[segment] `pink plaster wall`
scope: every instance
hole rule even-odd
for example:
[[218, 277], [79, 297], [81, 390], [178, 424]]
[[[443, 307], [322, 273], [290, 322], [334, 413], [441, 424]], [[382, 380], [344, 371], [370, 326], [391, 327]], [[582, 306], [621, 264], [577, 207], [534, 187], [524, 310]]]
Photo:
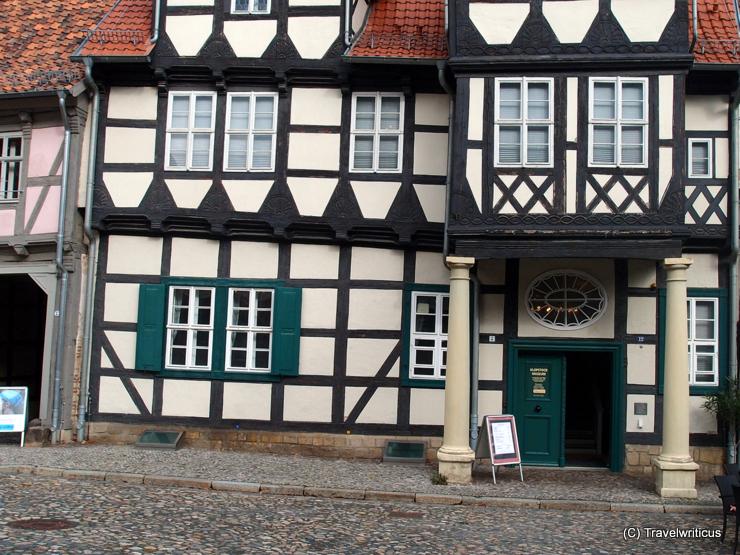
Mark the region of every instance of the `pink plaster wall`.
[[37, 204], [40, 194], [42, 190], [42, 187], [27, 186], [25, 194], [25, 206], [24, 223], [24, 227], [27, 227], [30, 217], [33, 211]]
[[[50, 170], [63, 142], [64, 132], [64, 127], [56, 127], [32, 129], [29, 157], [28, 177], [41, 177], [50, 175]], [[56, 176], [60, 174], [61, 168], [56, 172]]]
[[55, 233], [58, 229], [58, 215], [61, 186], [51, 186], [41, 210], [37, 218], [36, 222], [31, 230], [31, 234]]
[[14, 234], [15, 210], [0, 210], [0, 236], [10, 236]]

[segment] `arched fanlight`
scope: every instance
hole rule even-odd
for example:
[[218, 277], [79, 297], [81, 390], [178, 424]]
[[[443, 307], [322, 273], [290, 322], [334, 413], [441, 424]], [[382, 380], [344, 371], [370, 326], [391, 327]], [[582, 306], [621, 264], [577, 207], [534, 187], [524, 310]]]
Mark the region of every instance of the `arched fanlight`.
[[534, 279], [526, 291], [526, 301], [528, 314], [539, 324], [552, 329], [563, 330], [574, 330], [583, 328], [593, 324], [605, 313], [607, 305], [607, 297], [604, 287], [594, 278], [582, 272], [571, 270], [555, 270], [543, 274]]

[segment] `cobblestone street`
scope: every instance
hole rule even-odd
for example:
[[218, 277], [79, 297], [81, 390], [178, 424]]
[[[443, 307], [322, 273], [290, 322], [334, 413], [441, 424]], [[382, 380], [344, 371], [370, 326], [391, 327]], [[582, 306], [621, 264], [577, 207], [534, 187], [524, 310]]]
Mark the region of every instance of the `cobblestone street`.
[[[585, 512], [426, 505], [384, 502], [336, 500], [272, 495], [253, 495], [169, 487], [157, 487], [21, 475], [0, 476], [0, 548], [3, 554], [53, 553], [57, 554], [138, 553], [185, 553], [189, 555], [219, 553], [321, 553], [332, 554], [359, 553], [501, 553], [512, 554], [555, 553], [669, 553], [673, 554], [732, 553], [730, 540], [721, 545], [718, 539], [647, 539], [645, 527], [720, 530], [721, 515]], [[49, 531], [20, 530], [7, 525], [15, 520], [31, 518], [69, 519], [78, 525], [65, 530]], [[641, 539], [626, 541], [623, 537], [625, 527], [640, 527]]]

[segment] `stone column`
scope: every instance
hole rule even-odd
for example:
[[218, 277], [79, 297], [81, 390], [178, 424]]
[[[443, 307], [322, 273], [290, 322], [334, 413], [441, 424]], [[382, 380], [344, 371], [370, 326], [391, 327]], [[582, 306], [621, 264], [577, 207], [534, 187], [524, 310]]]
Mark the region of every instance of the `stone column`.
[[439, 473], [446, 478], [449, 483], [470, 483], [472, 476], [472, 463], [475, 455], [469, 445], [470, 367], [470, 269], [475, 263], [475, 258], [457, 257], [452, 256], [445, 259], [450, 272], [450, 290], [447, 362], [445, 386], [444, 436], [442, 445], [437, 453], [439, 464]]
[[656, 490], [662, 497], [675, 497], [696, 498], [695, 475], [698, 465], [693, 461], [689, 451], [689, 399], [687, 315], [687, 299], [686, 270], [692, 263], [692, 259], [680, 258], [673, 258], [663, 261], [666, 272], [666, 326], [664, 352], [663, 433], [661, 454], [652, 460], [655, 468]]

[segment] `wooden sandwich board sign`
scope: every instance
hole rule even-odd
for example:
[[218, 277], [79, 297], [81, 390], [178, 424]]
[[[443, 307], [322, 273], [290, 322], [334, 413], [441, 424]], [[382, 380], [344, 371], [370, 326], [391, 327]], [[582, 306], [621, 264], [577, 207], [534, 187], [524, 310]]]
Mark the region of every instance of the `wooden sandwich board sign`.
[[27, 405], [28, 391], [27, 387], [0, 387], [0, 433], [21, 433], [20, 444], [23, 448], [24, 442], [27, 412]]
[[476, 448], [476, 458], [486, 458], [490, 455], [494, 485], [496, 481], [495, 470], [496, 466], [511, 465], [519, 464], [520, 479], [523, 483], [523, 475], [515, 419], [514, 415], [490, 415], [484, 417], [478, 437], [478, 442]]

